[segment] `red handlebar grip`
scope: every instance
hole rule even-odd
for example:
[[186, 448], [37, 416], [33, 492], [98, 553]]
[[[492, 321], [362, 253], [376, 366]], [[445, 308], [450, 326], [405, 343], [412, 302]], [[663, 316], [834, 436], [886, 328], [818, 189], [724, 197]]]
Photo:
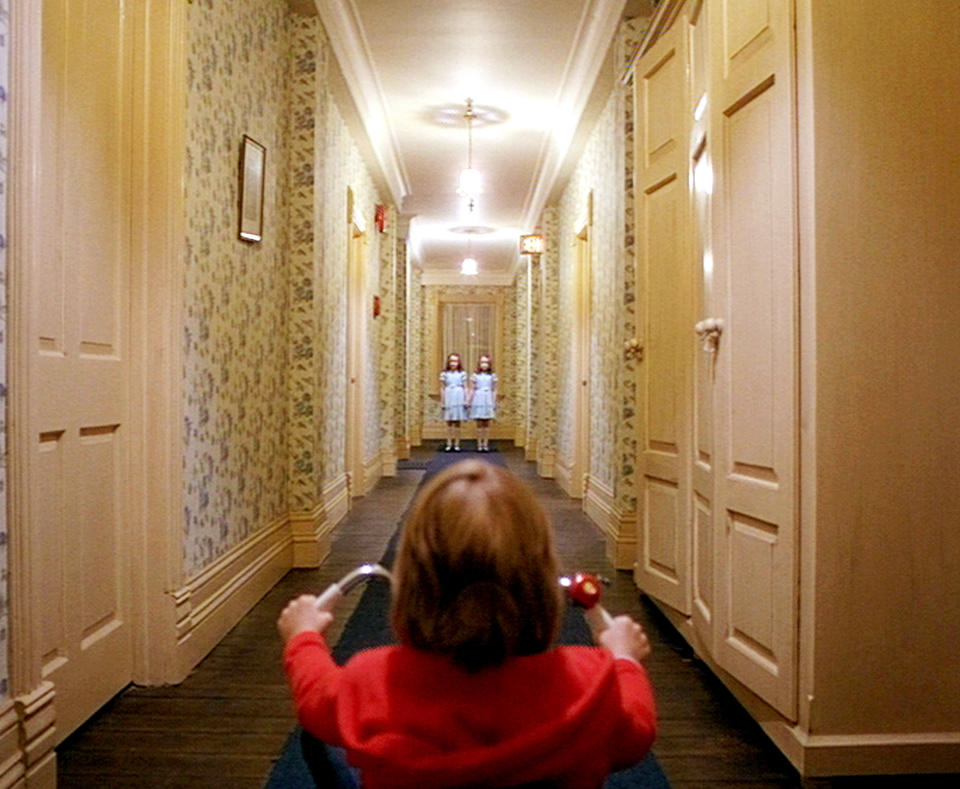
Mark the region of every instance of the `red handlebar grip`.
[[599, 602], [601, 595], [601, 585], [597, 577], [587, 573], [578, 572], [571, 576], [568, 591], [572, 602], [589, 610]]

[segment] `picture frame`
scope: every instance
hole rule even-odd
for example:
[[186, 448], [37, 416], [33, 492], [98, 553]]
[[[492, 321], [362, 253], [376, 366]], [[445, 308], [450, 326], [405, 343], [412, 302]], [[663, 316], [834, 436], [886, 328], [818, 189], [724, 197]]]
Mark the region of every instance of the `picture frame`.
[[243, 135], [241, 147], [239, 195], [239, 239], [253, 243], [260, 242], [263, 237], [263, 213], [266, 147], [247, 135]]

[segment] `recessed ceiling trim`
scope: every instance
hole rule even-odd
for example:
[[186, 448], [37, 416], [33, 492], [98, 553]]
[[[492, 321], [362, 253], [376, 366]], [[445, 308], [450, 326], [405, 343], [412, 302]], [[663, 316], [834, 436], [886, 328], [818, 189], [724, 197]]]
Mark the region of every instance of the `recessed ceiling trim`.
[[476, 275], [465, 275], [457, 271], [452, 271], [425, 269], [422, 274], [422, 286], [513, 286], [516, 273], [510, 272], [494, 273], [490, 272], [486, 273], [482, 272]]
[[[579, 119], [589, 99], [626, 4], [626, 0], [589, 0], [573, 43], [556, 103], [558, 118]], [[525, 201], [523, 220], [525, 233], [534, 228], [547, 201], [573, 142], [577, 123], [571, 123], [570, 128], [559, 134], [553, 129], [545, 134], [531, 188]]]
[[409, 180], [403, 164], [393, 127], [390, 122], [390, 112], [353, 0], [324, 0], [317, 4], [320, 16], [350, 93], [395, 204], [401, 206], [403, 198], [411, 192]]

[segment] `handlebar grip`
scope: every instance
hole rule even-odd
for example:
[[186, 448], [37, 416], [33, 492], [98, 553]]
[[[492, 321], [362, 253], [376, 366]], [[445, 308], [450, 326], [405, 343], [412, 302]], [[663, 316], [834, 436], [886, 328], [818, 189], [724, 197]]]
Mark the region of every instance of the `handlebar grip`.
[[316, 606], [319, 611], [332, 612], [344, 595], [343, 591], [338, 583], [332, 583], [317, 599]]

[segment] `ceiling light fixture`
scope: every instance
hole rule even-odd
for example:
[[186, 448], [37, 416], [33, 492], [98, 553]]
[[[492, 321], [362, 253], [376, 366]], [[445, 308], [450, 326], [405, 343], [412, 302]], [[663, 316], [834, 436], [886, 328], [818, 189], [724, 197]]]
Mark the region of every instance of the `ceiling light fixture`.
[[469, 212], [474, 210], [476, 200], [482, 190], [480, 173], [472, 167], [472, 125], [476, 115], [473, 106], [472, 99], [468, 98], [466, 102], [466, 111], [464, 115], [467, 124], [468, 142], [467, 168], [460, 172], [457, 194], [468, 199]]
[[471, 252], [470, 238], [468, 235], [466, 256], [462, 261], [460, 271], [462, 275], [473, 276], [478, 275], [478, 262], [472, 257]]

